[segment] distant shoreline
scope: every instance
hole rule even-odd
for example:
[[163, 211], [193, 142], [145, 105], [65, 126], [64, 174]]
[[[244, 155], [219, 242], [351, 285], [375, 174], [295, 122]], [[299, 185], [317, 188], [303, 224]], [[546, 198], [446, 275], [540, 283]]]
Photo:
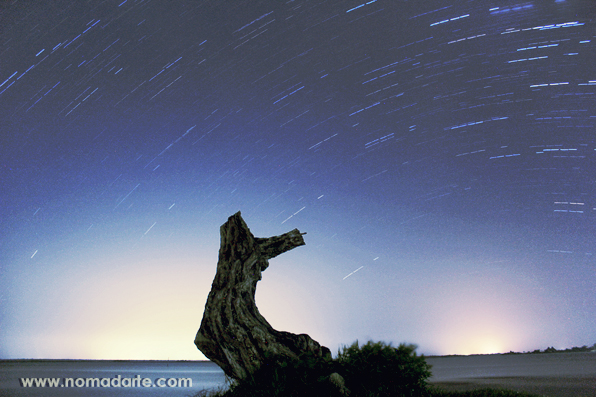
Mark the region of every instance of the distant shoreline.
[[561, 350], [556, 349], [553, 347], [546, 348], [545, 350], [541, 350], [537, 349], [533, 351], [521, 352], [514, 352], [512, 351], [504, 353], [493, 353], [477, 354], [461, 355], [457, 354], [447, 355], [425, 355], [425, 357], [461, 357], [484, 356], [503, 355], [507, 355], [546, 354], [569, 353], [596, 353], [596, 343], [589, 347], [585, 345], [581, 347], [574, 347]]
[[[569, 348], [564, 350], [559, 350], [552, 348], [548, 348], [543, 351], [537, 350], [529, 352], [514, 352], [512, 351], [504, 353], [486, 353], [470, 354], [466, 355], [462, 354], [436, 355], [424, 355], [424, 357], [432, 358], [445, 357], [472, 357], [487, 356], [510, 355], [524, 355], [547, 354], [570, 353], [596, 353], [596, 343], [590, 347], [585, 346]], [[210, 360], [171, 360], [145, 359], [66, 359], [51, 359], [29, 358], [16, 358], [12, 359], [5, 358], [0, 359], [0, 363], [5, 362], [83, 362], [143, 362], [173, 362], [190, 363], [194, 362], [198, 363], [213, 362]]]

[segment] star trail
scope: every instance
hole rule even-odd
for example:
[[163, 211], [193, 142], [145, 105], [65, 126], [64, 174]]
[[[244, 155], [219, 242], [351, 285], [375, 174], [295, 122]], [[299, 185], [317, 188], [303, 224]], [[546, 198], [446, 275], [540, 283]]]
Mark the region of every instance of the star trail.
[[0, 5], [0, 149], [1, 171], [0, 320], [0, 358], [45, 358], [202, 359], [192, 342], [216, 268], [220, 225], [239, 209], [256, 237], [281, 234], [295, 227], [306, 233], [306, 246], [272, 261], [256, 291], [260, 311], [274, 328], [309, 335], [332, 349], [358, 339], [416, 343], [424, 354], [463, 354], [590, 345], [596, 340], [596, 241], [596, 60], [594, 47], [596, 6], [590, 1], [333, 1], [311, 0], [266, 1], [18, 1]]

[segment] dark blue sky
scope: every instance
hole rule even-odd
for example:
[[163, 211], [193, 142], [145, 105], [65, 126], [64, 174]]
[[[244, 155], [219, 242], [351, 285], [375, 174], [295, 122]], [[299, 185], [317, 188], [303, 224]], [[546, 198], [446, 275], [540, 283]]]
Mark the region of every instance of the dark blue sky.
[[0, 7], [0, 229], [0, 358], [203, 358], [192, 343], [216, 268], [220, 224], [239, 209], [255, 235], [267, 237], [297, 228], [307, 233], [307, 245], [273, 260], [257, 289], [257, 305], [275, 328], [310, 335], [333, 350], [356, 339], [417, 343], [425, 354], [479, 353], [591, 344], [596, 340], [595, 261], [596, 90], [595, 24], [596, 6], [590, 1], [285, 1], [5, 1]]

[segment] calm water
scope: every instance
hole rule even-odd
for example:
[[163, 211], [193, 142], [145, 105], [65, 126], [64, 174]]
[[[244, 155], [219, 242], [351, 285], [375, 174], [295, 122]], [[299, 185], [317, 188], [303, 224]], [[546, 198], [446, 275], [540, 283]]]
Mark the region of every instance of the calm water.
[[[164, 361], [64, 361], [54, 360], [44, 361], [9, 360], [0, 362], [0, 396], [156, 396], [193, 396], [202, 390], [221, 387], [225, 387], [225, 378], [222, 370], [215, 363], [203, 361], [168, 362]], [[596, 377], [596, 353], [557, 353], [555, 354], [428, 357], [427, 362], [432, 365], [433, 377], [429, 380], [437, 382], [475, 378], [500, 377]], [[118, 375], [122, 378], [148, 378], [152, 384], [162, 377], [165, 387], [100, 387], [23, 387], [19, 378], [60, 378], [61, 385], [65, 378], [100, 378], [115, 379]], [[168, 379], [191, 378], [192, 387], [167, 387]]]

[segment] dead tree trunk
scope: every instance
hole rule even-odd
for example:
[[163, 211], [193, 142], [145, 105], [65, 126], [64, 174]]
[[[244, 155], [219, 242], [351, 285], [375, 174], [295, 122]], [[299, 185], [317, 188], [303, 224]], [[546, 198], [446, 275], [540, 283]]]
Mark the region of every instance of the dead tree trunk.
[[206, 304], [202, 321], [194, 342], [200, 351], [222, 368], [227, 375], [235, 379], [242, 379], [259, 367], [264, 360], [266, 352], [296, 359], [300, 353], [311, 352], [322, 358], [332, 358], [329, 349], [321, 345], [305, 334], [298, 335], [273, 329], [263, 316], [258, 311], [255, 300], [256, 284], [261, 278], [261, 274], [269, 265], [268, 260], [294, 248], [305, 244], [301, 233], [296, 229], [282, 235], [268, 238], [255, 238], [238, 212], [232, 216], [220, 228], [221, 239], [217, 271]]

